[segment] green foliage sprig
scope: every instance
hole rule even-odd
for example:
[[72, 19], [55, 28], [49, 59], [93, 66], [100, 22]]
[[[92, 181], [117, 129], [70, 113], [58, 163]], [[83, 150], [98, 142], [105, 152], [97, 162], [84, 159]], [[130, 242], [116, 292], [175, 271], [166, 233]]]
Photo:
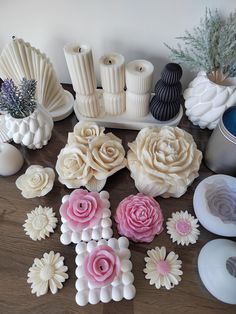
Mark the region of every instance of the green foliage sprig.
[[0, 110], [8, 112], [12, 117], [17, 118], [24, 118], [30, 115], [36, 109], [37, 103], [35, 98], [36, 88], [36, 80], [28, 80], [24, 77], [19, 87], [17, 87], [11, 79], [7, 79], [3, 81], [0, 94]]
[[210, 9], [206, 9], [205, 17], [200, 21], [200, 25], [194, 28], [192, 33], [185, 31], [185, 35], [177, 38], [184, 42], [184, 48], [178, 43], [177, 48], [173, 48], [166, 44], [165, 44], [171, 51], [171, 58], [175, 61], [185, 65], [189, 68], [197, 71], [204, 70], [211, 76], [212, 80], [218, 83], [223, 81], [228, 77], [236, 76], [236, 12], [232, 13], [224, 20], [216, 9], [213, 14]]

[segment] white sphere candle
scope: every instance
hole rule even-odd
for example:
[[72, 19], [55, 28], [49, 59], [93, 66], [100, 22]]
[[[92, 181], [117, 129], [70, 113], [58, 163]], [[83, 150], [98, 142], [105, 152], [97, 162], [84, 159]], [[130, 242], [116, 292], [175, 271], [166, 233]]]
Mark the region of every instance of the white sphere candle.
[[151, 91], [153, 74], [154, 68], [153, 64], [148, 61], [144, 60], [134, 60], [127, 64], [126, 69], [126, 82], [127, 90], [136, 94], [143, 94], [147, 93]]
[[10, 144], [6, 143], [0, 143], [0, 176], [10, 176], [18, 172], [21, 168], [24, 162], [24, 161], [23, 157], [21, 153], [17, 148]]

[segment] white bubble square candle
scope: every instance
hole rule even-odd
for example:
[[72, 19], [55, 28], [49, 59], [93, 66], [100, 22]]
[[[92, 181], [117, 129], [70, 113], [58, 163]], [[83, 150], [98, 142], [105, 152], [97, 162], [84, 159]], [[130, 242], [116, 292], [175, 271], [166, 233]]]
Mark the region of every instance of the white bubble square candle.
[[107, 303], [112, 300], [119, 301], [124, 298], [130, 300], [134, 298], [136, 290], [133, 284], [134, 277], [131, 271], [132, 269], [132, 264], [130, 260], [131, 253], [128, 248], [129, 244], [128, 238], [121, 237], [118, 239], [112, 238], [108, 240], [91, 241], [87, 243], [81, 242], [76, 246], [76, 251], [77, 255], [75, 261], [77, 266], [76, 271], [76, 287], [77, 291], [76, 298], [77, 305], [84, 306], [89, 303], [92, 304], [96, 304], [100, 302]]
[[70, 195], [65, 195], [62, 199], [62, 204], [60, 208], [61, 220], [62, 221], [61, 230], [62, 234], [60, 240], [62, 244], [67, 245], [71, 243], [71, 242], [76, 244], [82, 241], [89, 242], [87, 241], [93, 240], [108, 239], [112, 237], [113, 233], [111, 226], [112, 222], [110, 218], [111, 215], [109, 197], [109, 193], [105, 191], [97, 192], [89, 192], [82, 189], [78, 189], [73, 191]]

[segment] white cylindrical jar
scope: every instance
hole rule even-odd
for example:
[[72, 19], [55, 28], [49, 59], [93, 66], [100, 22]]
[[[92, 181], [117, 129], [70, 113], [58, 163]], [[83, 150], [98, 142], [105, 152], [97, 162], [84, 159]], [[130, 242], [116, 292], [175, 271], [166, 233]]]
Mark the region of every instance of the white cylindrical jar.
[[125, 73], [126, 77], [126, 85], [127, 89], [126, 96], [126, 111], [128, 115], [135, 117], [141, 117], [146, 116], [149, 112], [149, 103], [151, 92], [154, 67], [149, 61], [143, 60], [135, 60], [127, 64]]
[[107, 114], [112, 115], [118, 115], [125, 111], [125, 95], [124, 91], [125, 83], [125, 60], [123, 56], [117, 53], [112, 53], [104, 55], [100, 59], [100, 66], [101, 78], [102, 86], [104, 91], [103, 95], [104, 107]]
[[[72, 81], [74, 91], [75, 89], [78, 108], [81, 114], [88, 117], [97, 117], [99, 113], [100, 107], [98, 98], [96, 94], [96, 90], [97, 86], [96, 83], [96, 79], [91, 48], [86, 44], [72, 43], [64, 46], [64, 52], [70, 76]], [[87, 111], [86, 103], [90, 103], [90, 106]], [[78, 97], [83, 96], [85, 97]]]

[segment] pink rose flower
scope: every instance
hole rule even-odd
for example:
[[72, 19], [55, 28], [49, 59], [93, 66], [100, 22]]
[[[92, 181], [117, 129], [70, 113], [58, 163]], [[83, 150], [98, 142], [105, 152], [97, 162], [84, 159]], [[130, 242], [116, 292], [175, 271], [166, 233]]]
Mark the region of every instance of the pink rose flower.
[[112, 282], [117, 275], [119, 274], [120, 270], [120, 259], [116, 254], [113, 249], [108, 246], [104, 245], [100, 245], [91, 252], [85, 259], [84, 264], [84, 268], [85, 274], [89, 281], [100, 287], [108, 284]]
[[115, 220], [117, 224], [118, 233], [127, 237], [135, 242], [145, 242], [150, 243], [156, 235], [161, 233], [163, 230], [163, 216], [162, 211], [159, 204], [153, 198], [140, 193], [136, 195], [131, 195], [125, 198], [118, 206], [116, 213]]
[[102, 217], [102, 210], [104, 206], [103, 200], [102, 200], [97, 192], [89, 192], [85, 190], [81, 189], [77, 189], [70, 194], [69, 199], [65, 203], [61, 205], [60, 209], [60, 213], [63, 218], [65, 218], [70, 228], [74, 231], [85, 228], [94, 226]]

